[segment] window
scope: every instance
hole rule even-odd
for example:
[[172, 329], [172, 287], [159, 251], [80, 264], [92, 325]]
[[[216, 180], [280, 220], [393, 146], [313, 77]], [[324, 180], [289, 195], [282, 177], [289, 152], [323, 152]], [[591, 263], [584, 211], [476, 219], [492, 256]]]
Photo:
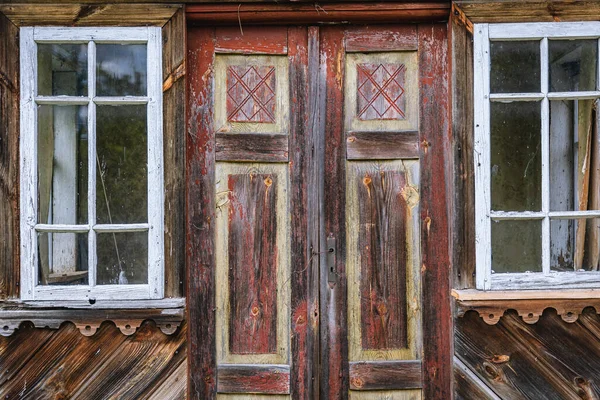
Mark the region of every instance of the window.
[[162, 147], [161, 28], [145, 27], [141, 28], [21, 28], [21, 298], [25, 300], [63, 300], [154, 299], [163, 297], [163, 172]]
[[474, 28], [475, 151], [477, 289], [531, 289], [600, 287], [600, 141], [598, 129], [598, 102], [600, 98], [600, 84], [598, 63], [600, 30], [599, 22], [575, 23], [477, 24]]

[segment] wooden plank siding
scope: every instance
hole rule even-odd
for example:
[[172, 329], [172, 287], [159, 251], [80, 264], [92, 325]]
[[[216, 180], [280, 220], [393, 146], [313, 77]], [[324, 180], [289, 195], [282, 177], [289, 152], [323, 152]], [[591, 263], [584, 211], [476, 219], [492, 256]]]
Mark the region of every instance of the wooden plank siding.
[[19, 253], [19, 143], [19, 51], [18, 28], [14, 25], [4, 16], [0, 14], [0, 37], [2, 41], [0, 48], [0, 222], [0, 236], [2, 243], [0, 247], [0, 299], [19, 297]]
[[186, 367], [186, 339], [187, 327], [184, 323], [174, 335], [165, 335], [151, 322], [145, 322], [133, 336], [125, 336], [113, 323], [105, 322], [94, 336], [84, 337], [73, 324], [65, 323], [59, 330], [35, 329], [26, 323], [11, 337], [0, 337], [0, 398], [36, 398], [105, 399], [109, 398], [130, 399], [150, 398], [171, 399], [185, 399]]
[[[475, 312], [470, 312], [455, 321], [456, 330], [455, 343], [456, 356], [483, 382], [502, 399], [594, 399], [600, 397], [600, 387], [596, 382], [600, 372], [600, 318], [595, 312], [587, 310], [573, 323], [565, 322], [553, 309], [547, 309], [537, 323], [529, 325], [513, 312], [506, 313], [496, 325], [489, 325]], [[461, 391], [457, 383], [456, 390]]]

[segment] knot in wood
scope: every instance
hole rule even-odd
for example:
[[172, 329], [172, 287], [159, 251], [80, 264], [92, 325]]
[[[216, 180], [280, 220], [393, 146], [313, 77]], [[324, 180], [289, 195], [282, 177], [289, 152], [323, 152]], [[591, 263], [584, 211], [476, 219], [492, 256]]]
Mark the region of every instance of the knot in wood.
[[272, 180], [270, 177], [267, 177], [264, 181], [265, 185], [268, 187], [270, 187], [271, 186], [273, 181]]
[[380, 315], [385, 315], [388, 311], [387, 307], [385, 303], [381, 303], [377, 306], [377, 310]]
[[351, 143], [352, 143], [357, 139], [353, 136], [350, 137], [346, 140]]
[[260, 309], [259, 311], [259, 307], [255, 306], [251, 309], [251, 312], [252, 316], [258, 316]]
[[352, 378], [351, 382], [353, 386], [357, 388], [361, 388], [364, 386], [364, 382], [361, 378], [355, 377], [356, 378]]
[[368, 185], [367, 186], [371, 184], [372, 180], [370, 176], [365, 176], [363, 180], [364, 185]]

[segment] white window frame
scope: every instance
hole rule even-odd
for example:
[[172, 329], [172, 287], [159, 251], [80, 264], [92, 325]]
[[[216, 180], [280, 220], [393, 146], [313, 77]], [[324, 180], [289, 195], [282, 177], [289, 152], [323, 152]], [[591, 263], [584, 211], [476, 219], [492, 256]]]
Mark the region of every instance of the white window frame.
[[[20, 32], [20, 80], [21, 84], [20, 117], [20, 151], [21, 267], [21, 300], [114, 300], [161, 299], [164, 295], [164, 196], [162, 118], [162, 52], [161, 31], [160, 27], [108, 27], [94, 28], [72, 27], [21, 27]], [[88, 225], [55, 225], [39, 224], [37, 220], [37, 109], [40, 104], [84, 105], [88, 107], [88, 159], [94, 160], [96, 148], [96, 105], [147, 105], [148, 175], [148, 223], [101, 225], [96, 224], [96, 163], [90, 162], [88, 166]], [[114, 285], [95, 286], [97, 265], [96, 244], [96, 232], [133, 232], [148, 231], [148, 284]], [[147, 44], [147, 96], [96, 97], [95, 43]], [[69, 43], [88, 43], [88, 96], [37, 96], [37, 43]], [[37, 232], [88, 233], [88, 285], [38, 285], [38, 263]]]
[[[597, 68], [596, 91], [580, 92], [548, 92], [548, 39], [598, 39], [600, 57], [600, 22], [552, 22], [539, 23], [474, 24], [474, 137], [475, 197], [476, 282], [477, 289], [488, 290], [550, 289], [554, 288], [563, 289], [588, 288], [600, 287], [600, 272], [552, 272], [550, 266], [550, 217], [557, 219], [570, 219], [600, 217], [600, 211], [577, 211], [555, 212], [550, 210], [549, 178], [550, 174], [549, 161], [549, 101], [564, 99], [600, 99], [600, 68]], [[500, 212], [491, 210], [490, 141], [490, 105], [491, 101], [504, 102], [516, 100], [541, 102], [542, 211], [538, 212]], [[491, 243], [491, 220], [516, 220], [524, 219], [537, 219], [542, 221], [542, 272], [530, 273], [506, 273], [492, 274]], [[522, 93], [494, 94], [490, 93], [490, 42], [496, 40], [508, 41], [533, 40], [540, 40], [540, 69], [541, 89], [540, 93]]]

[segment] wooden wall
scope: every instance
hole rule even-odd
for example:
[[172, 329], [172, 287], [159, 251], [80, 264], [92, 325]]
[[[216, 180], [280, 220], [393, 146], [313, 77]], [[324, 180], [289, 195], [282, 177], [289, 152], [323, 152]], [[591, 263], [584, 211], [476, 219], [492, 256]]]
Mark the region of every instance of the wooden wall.
[[172, 335], [165, 335], [151, 322], [146, 322], [131, 336], [123, 335], [115, 325], [105, 321], [94, 336], [86, 337], [71, 323], [64, 323], [59, 330], [32, 328], [26, 323], [10, 337], [0, 337], [0, 399], [28, 398], [35, 399], [154, 399], [159, 400], [184, 399], [187, 379], [186, 356], [186, 338], [187, 328], [185, 323]]

